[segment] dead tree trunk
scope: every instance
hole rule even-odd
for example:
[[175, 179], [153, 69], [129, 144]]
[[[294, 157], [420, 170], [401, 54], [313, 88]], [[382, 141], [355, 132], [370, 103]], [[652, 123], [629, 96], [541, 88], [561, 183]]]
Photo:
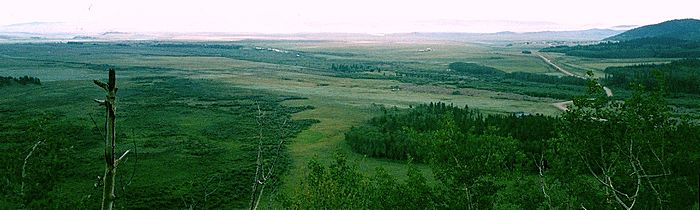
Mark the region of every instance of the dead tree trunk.
[[116, 197], [114, 193], [116, 168], [121, 160], [128, 154], [129, 150], [122, 154], [119, 158], [115, 160], [115, 151], [116, 143], [115, 145], [116, 135], [115, 122], [116, 100], [116, 93], [118, 89], [116, 86], [115, 70], [110, 68], [109, 71], [108, 83], [106, 84], [98, 80], [94, 80], [94, 83], [104, 89], [107, 93], [106, 100], [99, 100], [95, 99], [96, 102], [106, 107], [105, 138], [105, 144], [104, 155], [106, 164], [104, 177], [103, 175], [102, 180], [104, 187], [103, 191], [102, 208], [103, 210], [107, 209], [111, 210], [113, 207], [113, 203]]

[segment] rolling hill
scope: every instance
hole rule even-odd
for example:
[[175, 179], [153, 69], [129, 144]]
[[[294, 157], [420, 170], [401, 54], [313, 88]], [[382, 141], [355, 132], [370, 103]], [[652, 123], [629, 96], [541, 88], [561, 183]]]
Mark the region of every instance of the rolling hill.
[[605, 38], [602, 43], [590, 45], [562, 46], [555, 46], [542, 49], [541, 52], [552, 52], [565, 53], [566, 55], [575, 56], [597, 58], [649, 58], [653, 57], [662, 58], [696, 58], [700, 57], [700, 20], [692, 19], [682, 19], [678, 20], [671, 20], [656, 24], [639, 27], [620, 34]]
[[700, 41], [700, 20], [694, 19], [678, 19], [676, 20], [671, 20], [656, 24], [639, 27], [605, 39], [607, 41], [626, 41], [644, 38], [668, 38], [684, 40]]
[[511, 32], [509, 31], [493, 33], [475, 33], [445, 32], [435, 32], [431, 33], [427, 32], [405, 33], [390, 34], [391, 37], [421, 39], [449, 40], [458, 41], [542, 41], [551, 40], [574, 41], [587, 41], [600, 40], [604, 38], [619, 34], [623, 32], [623, 30], [604, 29], [587, 29], [589, 30], [566, 31], [549, 31], [527, 32]]

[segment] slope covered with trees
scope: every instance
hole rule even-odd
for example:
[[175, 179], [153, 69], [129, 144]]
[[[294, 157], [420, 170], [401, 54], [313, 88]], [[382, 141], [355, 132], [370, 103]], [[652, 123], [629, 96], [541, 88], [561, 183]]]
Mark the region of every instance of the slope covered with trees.
[[700, 20], [694, 19], [678, 19], [674, 20], [671, 20], [656, 24], [648, 25], [632, 29], [617, 35], [609, 37], [603, 40], [610, 41], [627, 41], [637, 39], [653, 37], [657, 37], [670, 38], [684, 40], [693, 40], [697, 41], [700, 40]]
[[597, 58], [647, 58], [651, 57], [664, 58], [696, 58], [700, 57], [700, 20], [690, 19], [684, 19], [682, 20], [674, 20], [652, 25], [645, 26], [631, 30], [615, 36], [605, 39], [606, 42], [590, 45], [562, 46], [555, 46], [542, 49], [541, 52], [552, 52], [565, 53], [566, 55], [575, 56]]
[[550, 52], [565, 53], [566, 55], [583, 57], [600, 58], [695, 58], [700, 57], [700, 42], [691, 40], [683, 40], [674, 38], [658, 37], [650, 37], [626, 41], [616, 42], [607, 42], [591, 45], [561, 46], [550, 47], [539, 50], [542, 52]]

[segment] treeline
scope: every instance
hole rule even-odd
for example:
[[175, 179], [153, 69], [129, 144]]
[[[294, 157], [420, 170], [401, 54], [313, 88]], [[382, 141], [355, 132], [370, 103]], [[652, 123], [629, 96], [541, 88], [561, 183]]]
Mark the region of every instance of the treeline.
[[[372, 157], [402, 160], [410, 156], [415, 160], [421, 162], [427, 162], [431, 156], [436, 142], [445, 133], [440, 133], [442, 129], [448, 127], [462, 136], [491, 134], [502, 137], [511, 137], [521, 141], [523, 147], [528, 147], [539, 140], [552, 138], [554, 134], [554, 125], [557, 119], [553, 117], [539, 115], [530, 115], [526, 113], [518, 113], [510, 115], [484, 115], [468, 107], [460, 108], [442, 103], [431, 103], [425, 105], [421, 105], [406, 111], [384, 109], [384, 115], [372, 119], [365, 125], [354, 127], [345, 134], [345, 139], [354, 151]], [[526, 148], [526, 152], [536, 152], [536, 149]]]
[[640, 84], [649, 87], [657, 86], [658, 77], [663, 75], [666, 90], [671, 93], [700, 94], [700, 59], [684, 59], [665, 64], [648, 64], [631, 66], [617, 67], [609, 67], [605, 69], [606, 76], [603, 80], [607, 85], [622, 88], [630, 88], [630, 84]]
[[458, 73], [462, 73], [472, 75], [485, 75], [500, 76], [506, 73], [496, 68], [495, 68], [477, 64], [475, 63], [453, 62], [448, 65], [448, 68], [453, 71]]
[[420, 84], [439, 83], [454, 85], [459, 88], [470, 88], [491, 90], [501, 92], [507, 92], [536, 97], [545, 97], [566, 100], [570, 100], [581, 92], [584, 91], [587, 83], [584, 79], [568, 76], [557, 76], [525, 72], [514, 72], [508, 73], [495, 68], [472, 63], [455, 62], [448, 65], [449, 71], [423, 71], [417, 70], [402, 74], [396, 79], [403, 82]]
[[521, 81], [530, 82], [552, 84], [558, 84], [571, 85], [584, 86], [588, 83], [583, 79], [571, 76], [555, 76], [540, 74], [525, 72], [515, 72], [507, 73], [498, 69], [473, 63], [455, 62], [448, 65], [449, 68], [456, 73], [472, 76], [488, 76], [500, 79], [509, 79]]
[[559, 84], [580, 86], [584, 86], [587, 84], [587, 80], [576, 77], [570, 76], [554, 76], [550, 75], [540, 74], [525, 72], [512, 72], [504, 75], [504, 78], [509, 79], [532, 82], [550, 84]]
[[359, 64], [338, 64], [332, 63], [330, 69], [334, 71], [352, 72], [363, 71], [368, 71], [373, 72], [378, 71], [376, 72], [381, 72], [381, 70], [379, 67], [371, 65]]
[[19, 78], [0, 76], [0, 86], [6, 86], [15, 84], [19, 84], [23, 85], [32, 84], [41, 85], [41, 82], [39, 78], [27, 76], [17, 77]]
[[240, 49], [244, 46], [240, 45], [224, 45], [220, 44], [200, 43], [160, 43], [151, 45], [152, 47], [167, 48], [200, 48], [219, 49]]
[[575, 56], [597, 58], [650, 58], [654, 57], [659, 58], [695, 58], [700, 57], [700, 42], [681, 39], [658, 37], [652, 38], [643, 38], [626, 41], [616, 42], [606, 42], [593, 45], [561, 46], [550, 47], [539, 50], [542, 52], [551, 52], [564, 53], [570, 56]]
[[[394, 209], [398, 207], [414, 209], [614, 209], [618, 208], [665, 209], [685, 209], [697, 207], [698, 182], [697, 170], [700, 166], [700, 126], [693, 122], [672, 117], [659, 88], [652, 91], [637, 91], [622, 102], [611, 100], [599, 92], [599, 88], [591, 88], [589, 94], [576, 98], [573, 107], [559, 118], [502, 116], [491, 121], [470, 109], [461, 109], [441, 104], [424, 105], [405, 111], [389, 110], [383, 115], [369, 121], [367, 125], [353, 128], [347, 134], [348, 142], [356, 150], [372, 156], [393, 154], [392, 158], [402, 159], [399, 155], [417, 157], [431, 166], [436, 182], [431, 185], [414, 167], [410, 168], [404, 181], [399, 181], [379, 168], [375, 176], [364, 176], [341, 156], [328, 166], [313, 161], [309, 163], [306, 178], [284, 200], [287, 207], [307, 209]], [[378, 152], [369, 147], [379, 147]], [[381, 150], [398, 152], [394, 154]]]

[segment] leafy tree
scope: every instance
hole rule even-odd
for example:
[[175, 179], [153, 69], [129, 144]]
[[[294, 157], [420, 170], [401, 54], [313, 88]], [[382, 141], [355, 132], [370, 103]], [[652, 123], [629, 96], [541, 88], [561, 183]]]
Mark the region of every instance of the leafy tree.
[[[586, 189], [586, 185], [578, 185], [588, 196], [583, 198], [585, 207], [604, 208], [621, 207], [625, 209], [631, 209], [637, 206], [648, 208], [662, 208], [672, 205], [668, 202], [674, 195], [670, 194], [669, 184], [682, 177], [670, 177], [673, 173], [670, 167], [674, 156], [684, 151], [679, 147], [680, 139], [674, 137], [673, 133], [677, 131], [678, 121], [672, 118], [662, 96], [664, 85], [661, 84], [652, 91], [644, 91], [642, 87], [624, 102], [610, 100], [602, 95], [600, 88], [592, 87], [586, 97], [581, 97], [574, 101], [575, 106], [563, 115], [562, 135], [558, 147], [560, 160], [552, 167], [566, 172], [559, 175], [565, 179], [579, 177], [578, 183], [591, 185], [590, 179], [597, 183]], [[686, 201], [684, 206], [691, 204]]]

